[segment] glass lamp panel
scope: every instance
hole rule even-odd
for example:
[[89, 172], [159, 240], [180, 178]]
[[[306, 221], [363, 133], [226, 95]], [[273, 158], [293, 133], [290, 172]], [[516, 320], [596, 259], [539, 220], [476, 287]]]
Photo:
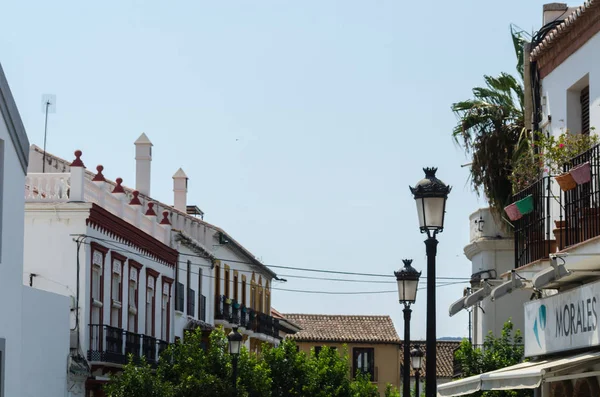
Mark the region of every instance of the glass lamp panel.
[[422, 199], [423, 203], [423, 211], [424, 225], [427, 229], [434, 230], [441, 229], [443, 228], [444, 214], [444, 210], [445, 198], [441, 197], [426, 197]]
[[414, 354], [411, 358], [411, 364], [414, 370], [415, 369], [419, 369], [421, 368], [422, 360], [422, 356], [421, 356], [418, 354]]

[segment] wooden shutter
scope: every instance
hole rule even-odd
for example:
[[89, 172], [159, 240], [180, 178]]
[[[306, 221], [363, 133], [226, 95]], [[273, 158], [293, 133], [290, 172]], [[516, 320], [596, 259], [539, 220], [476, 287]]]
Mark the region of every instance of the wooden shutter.
[[589, 110], [590, 112], [589, 99], [589, 86], [584, 88], [581, 92], [580, 98], [581, 108], [581, 133], [589, 136], [590, 130], [590, 117]]

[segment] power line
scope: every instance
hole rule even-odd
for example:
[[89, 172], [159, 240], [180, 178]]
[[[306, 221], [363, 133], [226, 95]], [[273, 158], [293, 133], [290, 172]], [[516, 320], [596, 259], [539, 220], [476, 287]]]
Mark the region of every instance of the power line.
[[[321, 273], [347, 275], [369, 277], [377, 277], [394, 278], [394, 274], [381, 274], [367, 273], [351, 272], [331, 270], [321, 269], [316, 269], [293, 267], [278, 265], [265, 265], [269, 267], [300, 271]], [[440, 276], [435, 278], [438, 280], [461, 280], [465, 282], [471, 279], [467, 277], [450, 277]], [[218, 260], [225, 262], [246, 264], [251, 265], [255, 264], [251, 262], [234, 260], [222, 258], [215, 258]], [[179, 253], [180, 256], [184, 256], [210, 260], [211, 258], [205, 256], [193, 254]], [[115, 240], [109, 240], [87, 235], [79, 235], [110, 243], [115, 243]], [[322, 278], [323, 280], [336, 281], [342, 281], [357, 282], [354, 280], [332, 279]], [[230, 268], [230, 270], [234, 270], [240, 272], [245, 272], [249, 274], [253, 272], [237, 268]], [[303, 276], [289, 275], [286, 277], [309, 278], [308, 276]], [[140, 253], [128, 251], [134, 254], [142, 256]], [[426, 280], [427, 276], [423, 276], [420, 278]], [[130, 246], [129, 244], [121, 243], [117, 242], [117, 243]], [[143, 256], [144, 257], [150, 259], [154, 259], [147, 256]], [[184, 261], [179, 261], [179, 263], [188, 263]], [[199, 264], [193, 264], [195, 265], [204, 266]], [[122, 249], [120, 246], [116, 248]], [[367, 281], [359, 281], [363, 283]], [[319, 279], [315, 277], [314, 279]]]
[[[397, 290], [371, 291], [333, 291], [311, 290], [302, 290], [272, 287], [271, 285], [270, 290], [275, 290], [287, 292], [330, 295], [361, 295], [376, 294], [397, 293]], [[117, 241], [104, 239], [92, 236], [85, 235], [85, 237], [98, 240], [110, 245], [115, 248], [114, 250], [118, 252], [132, 254], [146, 259], [155, 260], [152, 257], [117, 246], [115, 243], [126, 245]], [[436, 288], [462, 283], [463, 282], [450, 282], [447, 283], [436, 285]], [[206, 277], [210, 279], [215, 279], [218, 277], [206, 274], [202, 274], [202, 277]], [[195, 265], [209, 268], [213, 267], [209, 265], [193, 264]], [[188, 265], [188, 261], [177, 261], [179, 263]], [[189, 270], [191, 274], [201, 275], [200, 273]], [[187, 271], [187, 268], [182, 268], [177, 265], [177, 269]], [[360, 281], [358, 280], [348, 280], [338, 279], [344, 281]], [[243, 284], [243, 280], [236, 283]], [[83, 244], [90, 245], [90, 243], [84, 242]], [[425, 287], [420, 287], [417, 289], [425, 289]], [[364, 282], [372, 282], [368, 280], [364, 280]], [[230, 283], [235, 281], [230, 279]], [[251, 273], [246, 271], [240, 271], [242, 272]]]

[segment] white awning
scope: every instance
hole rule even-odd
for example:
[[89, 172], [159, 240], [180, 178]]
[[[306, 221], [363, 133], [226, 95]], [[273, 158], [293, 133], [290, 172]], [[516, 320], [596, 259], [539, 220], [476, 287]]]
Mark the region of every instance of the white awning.
[[472, 393], [481, 390], [507, 390], [530, 389], [539, 387], [543, 380], [551, 380], [550, 378], [556, 377], [558, 372], [570, 369], [579, 365], [586, 364], [590, 361], [595, 360], [600, 360], [600, 352], [586, 353], [570, 357], [551, 359], [535, 362], [526, 362], [498, 370], [443, 384], [438, 386], [438, 396], [443, 397], [458, 396]]

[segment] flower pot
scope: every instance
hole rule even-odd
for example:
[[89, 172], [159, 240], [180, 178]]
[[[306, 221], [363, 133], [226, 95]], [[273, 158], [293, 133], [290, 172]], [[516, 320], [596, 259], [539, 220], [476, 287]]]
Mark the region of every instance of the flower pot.
[[559, 250], [565, 249], [566, 245], [567, 229], [564, 227], [559, 227], [561, 228], [557, 228], [553, 229], [553, 232], [558, 249]]
[[582, 164], [571, 169], [569, 173], [570, 173], [574, 180], [578, 184], [584, 184], [590, 182], [591, 178], [591, 169], [590, 164], [591, 163], [587, 162]]
[[556, 220], [554, 221], [556, 229], [565, 228], [566, 226], [566, 221], [564, 220]]
[[555, 179], [559, 185], [561, 189], [561, 190], [566, 191], [571, 190], [577, 186], [577, 184], [570, 173], [563, 173], [563, 174], [555, 176]]

